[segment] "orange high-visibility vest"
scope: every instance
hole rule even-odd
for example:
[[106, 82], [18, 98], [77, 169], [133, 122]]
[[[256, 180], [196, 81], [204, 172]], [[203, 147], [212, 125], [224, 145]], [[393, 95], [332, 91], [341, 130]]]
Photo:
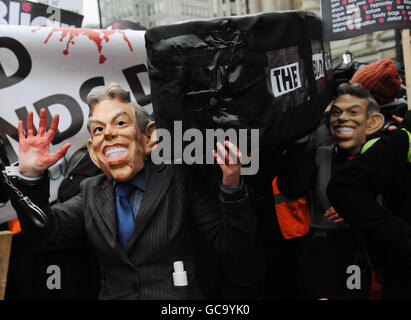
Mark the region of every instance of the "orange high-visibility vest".
[[8, 222], [9, 231], [13, 233], [14, 234], [20, 233], [21, 231], [21, 227], [18, 219], [17, 218], [9, 221]]
[[304, 197], [297, 199], [290, 199], [281, 194], [277, 186], [277, 177], [272, 182], [273, 191], [275, 202], [275, 208], [278, 221], [282, 234], [284, 239], [289, 239], [303, 236], [307, 234], [309, 229], [309, 224], [311, 213], [309, 206], [307, 204], [306, 198]]

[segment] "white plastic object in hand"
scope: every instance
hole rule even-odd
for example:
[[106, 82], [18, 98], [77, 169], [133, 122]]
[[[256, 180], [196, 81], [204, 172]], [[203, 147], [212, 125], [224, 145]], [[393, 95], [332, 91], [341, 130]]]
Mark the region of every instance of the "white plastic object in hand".
[[186, 286], [188, 285], [187, 274], [185, 270], [184, 272], [184, 266], [183, 261], [175, 261], [173, 264], [174, 269], [173, 278], [174, 286]]

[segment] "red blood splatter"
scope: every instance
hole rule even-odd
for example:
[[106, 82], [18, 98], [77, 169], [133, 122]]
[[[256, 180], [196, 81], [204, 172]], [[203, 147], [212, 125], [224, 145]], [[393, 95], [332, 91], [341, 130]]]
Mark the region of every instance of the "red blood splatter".
[[368, 14], [365, 18], [366, 20], [370, 20], [371, 16], [369, 15]]
[[379, 21], [380, 23], [384, 23], [384, 18], [380, 18]]
[[31, 11], [32, 7], [29, 3], [25, 2], [24, 2], [21, 7], [23, 11], [27, 13]]
[[[80, 35], [84, 35], [86, 36], [97, 45], [98, 50], [99, 54], [100, 52], [99, 63], [102, 64], [108, 59], [102, 54], [101, 54], [103, 46], [103, 40], [108, 43], [110, 40], [109, 38], [112, 34], [119, 33], [123, 35], [123, 39], [128, 45], [131, 52], [134, 52], [131, 44], [124, 31], [118, 30], [110, 30], [100, 29], [98, 30], [94, 29], [56, 28], [52, 28], [48, 36], [44, 42], [46, 44], [53, 34], [55, 32], [62, 32], [62, 34], [59, 41], [62, 42], [68, 36], [67, 44], [66, 48], [63, 52], [64, 55], [68, 55], [70, 45], [76, 44], [72, 40], [76, 37]], [[31, 31], [34, 32], [38, 31], [41, 28], [38, 28]]]
[[388, 11], [391, 11], [392, 7], [391, 5], [388, 5], [387, 8]]
[[114, 29], [118, 29], [120, 25], [118, 22], [114, 22], [116, 23], [113, 23], [112, 28]]
[[365, 12], [368, 8], [368, 6], [367, 5], [363, 5], [363, 9]]

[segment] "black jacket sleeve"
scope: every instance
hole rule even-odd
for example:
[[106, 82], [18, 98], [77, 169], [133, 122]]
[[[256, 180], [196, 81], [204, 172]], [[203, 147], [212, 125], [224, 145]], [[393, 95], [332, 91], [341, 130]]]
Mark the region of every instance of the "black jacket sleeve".
[[64, 248], [71, 247], [77, 243], [83, 234], [83, 227], [82, 210], [84, 205], [81, 193], [68, 201], [63, 205], [58, 204], [51, 207], [49, 201], [49, 193], [50, 183], [47, 170], [40, 179], [33, 181], [29, 181], [16, 178], [11, 178], [12, 185], [19, 190], [26, 200], [18, 195], [9, 186], [10, 199], [13, 207], [16, 211], [21, 227], [24, 236], [39, 243], [47, 244], [48, 248]]
[[317, 167], [315, 161], [315, 150], [309, 147], [307, 143], [303, 143], [301, 144], [294, 144], [289, 148], [287, 150], [282, 160], [280, 169], [278, 174], [277, 183], [280, 192], [290, 199], [295, 199], [307, 194], [314, 186], [317, 174]]
[[[49, 180], [46, 172], [39, 180], [30, 181], [21, 179], [17, 177], [7, 177], [13, 186], [7, 188], [10, 196], [10, 200], [13, 207], [16, 211], [22, 230], [22, 234], [28, 238], [34, 240], [42, 241], [49, 226], [49, 207], [48, 203], [49, 193]], [[15, 190], [18, 190], [22, 195], [18, 195]]]
[[[335, 174], [328, 185], [327, 195], [336, 210], [352, 227], [356, 228], [372, 241], [389, 249], [406, 253], [408, 250], [411, 233], [411, 226], [404, 217], [409, 214], [410, 207], [406, 204], [409, 197], [410, 184], [407, 180], [408, 170], [407, 156], [409, 144], [407, 133], [398, 129], [393, 135], [382, 138], [364, 154], [359, 156], [352, 160]], [[381, 194], [390, 203], [385, 206], [379, 206], [376, 197]]]
[[255, 280], [252, 276], [256, 274], [249, 270], [255, 270], [255, 266], [252, 262], [255, 260], [256, 232], [257, 224], [253, 207], [252, 197], [246, 185], [243, 181], [239, 190], [232, 194], [227, 194], [220, 190], [218, 195], [208, 193], [200, 176], [195, 174], [195, 171], [190, 170], [192, 196], [191, 197], [191, 210], [192, 218], [198, 229], [219, 254], [221, 264], [225, 273], [230, 280], [239, 285], [244, 286], [252, 284]]

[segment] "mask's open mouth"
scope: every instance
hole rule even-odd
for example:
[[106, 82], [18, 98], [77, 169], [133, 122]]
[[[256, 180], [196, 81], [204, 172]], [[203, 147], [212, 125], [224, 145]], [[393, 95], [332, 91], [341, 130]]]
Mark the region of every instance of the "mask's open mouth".
[[128, 153], [128, 148], [124, 146], [115, 145], [117, 146], [106, 147], [104, 151], [104, 155], [109, 164], [113, 165], [118, 163], [126, 159], [127, 159]]
[[345, 127], [338, 127], [336, 128], [335, 129], [337, 138], [342, 138], [340, 139], [349, 138], [352, 136], [354, 129], [355, 128]]

